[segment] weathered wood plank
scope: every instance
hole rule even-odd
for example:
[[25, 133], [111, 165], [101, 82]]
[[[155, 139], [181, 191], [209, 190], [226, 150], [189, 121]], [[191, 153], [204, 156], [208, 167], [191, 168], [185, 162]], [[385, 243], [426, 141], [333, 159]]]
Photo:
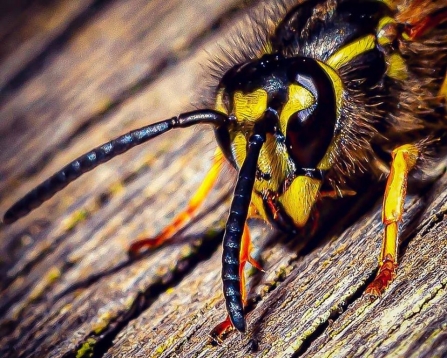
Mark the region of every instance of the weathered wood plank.
[[[226, 192], [233, 173], [227, 173], [205, 207], [205, 216], [180, 236], [174, 245], [163, 247], [135, 261], [128, 261], [126, 250], [130, 242], [143, 233], [151, 235], [166, 225], [203, 178], [213, 153], [212, 132], [185, 130], [168, 134], [143, 147], [116, 159], [81, 178], [37, 211], [10, 227], [0, 226], [1, 287], [0, 302], [0, 357], [57, 357], [86, 356], [93, 351], [96, 356], [272, 356], [397, 356], [447, 354], [446, 331], [447, 238], [445, 216], [447, 177], [443, 177], [423, 199], [409, 199], [405, 226], [410, 240], [405, 244], [398, 277], [381, 300], [371, 302], [361, 295], [375, 271], [381, 236], [379, 204], [374, 205], [365, 216], [341, 235], [306, 254], [300, 254], [303, 244], [298, 241], [274, 245], [270, 242], [280, 241], [268, 227], [255, 226], [254, 235], [258, 248], [270, 243], [260, 254], [266, 273], [253, 275], [253, 311], [248, 314], [248, 335], [231, 333], [222, 345], [212, 346], [207, 333], [225, 316], [220, 279], [219, 219], [226, 217], [227, 203], [211, 208], [215, 199]], [[0, 137], [0, 213], [21, 195], [70, 160], [94, 146], [128, 130], [188, 109], [197, 89], [203, 86], [202, 66], [207, 63], [207, 51], [214, 54], [227, 26], [211, 33], [206, 30], [211, 24], [218, 24], [239, 1], [202, 2], [162, 1], [142, 1], [111, 2], [79, 28], [67, 44], [51, 56], [49, 62], [1, 104], [0, 111], [5, 135]], [[34, 164], [47, 153], [52, 153], [44, 167], [31, 174]], [[236, 21], [245, 11], [236, 12], [228, 22]], [[17, 134], [13, 127], [19, 124], [22, 132]], [[417, 230], [409, 224], [421, 222]]]
[[[252, 356], [317, 356], [394, 356], [407, 357], [418, 351], [417, 356], [431, 356], [435, 349], [444, 355], [447, 348], [445, 340], [447, 267], [447, 236], [445, 216], [447, 178], [443, 177], [427, 198], [434, 201], [426, 210], [421, 200], [412, 200], [408, 206], [408, 219], [423, 210], [423, 221], [404, 251], [397, 279], [380, 300], [373, 302], [361, 295], [375, 271], [381, 236], [379, 204], [365, 217], [339, 237], [303, 258], [284, 248], [276, 249], [284, 256], [273, 264], [269, 252], [265, 252], [267, 274], [257, 292], [269, 291], [248, 317], [249, 329], [246, 337], [233, 332], [220, 346], [211, 346], [207, 334], [224, 316], [218, 269], [221, 254], [217, 252], [209, 261], [202, 264], [173, 291], [161, 295], [157, 302], [126, 327], [106, 356], [111, 357], [127, 354], [131, 356], [154, 356], [167, 357], [172, 355], [217, 357], [232, 354], [239, 357]], [[285, 275], [285, 280], [272, 290], [273, 282], [278, 282]], [[201, 287], [197, 294], [191, 294], [191, 288]], [[253, 341], [257, 342], [255, 351]]]
[[7, 91], [20, 85], [28, 74], [36, 70], [44, 59], [42, 55], [47, 54], [54, 46], [66, 40], [62, 37], [72, 28], [91, 12], [87, 11], [93, 4], [95, 0], [82, 0], [74, 2], [69, 2], [50, 0], [39, 0], [35, 1], [5, 1], [0, 4], [0, 39], [1, 43], [0, 54], [0, 61], [2, 70], [0, 74], [0, 94], [5, 95]]

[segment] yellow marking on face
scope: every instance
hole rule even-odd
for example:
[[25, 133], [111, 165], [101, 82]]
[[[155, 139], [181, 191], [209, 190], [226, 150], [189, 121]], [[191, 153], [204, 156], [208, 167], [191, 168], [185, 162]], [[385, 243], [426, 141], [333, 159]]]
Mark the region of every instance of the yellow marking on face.
[[332, 167], [333, 163], [333, 150], [334, 150], [336, 146], [335, 145], [336, 139], [334, 138], [328, 149], [325, 154], [323, 158], [317, 166], [317, 169], [324, 170], [328, 170]]
[[237, 132], [232, 142], [232, 153], [239, 168], [241, 168], [246, 156], [247, 146], [247, 141], [245, 137], [241, 132]]
[[280, 125], [282, 133], [286, 135], [287, 126], [289, 118], [295, 113], [299, 111], [307, 108], [314, 104], [316, 100], [312, 93], [301, 85], [291, 84], [288, 89], [288, 101], [284, 106], [281, 112], [280, 117]]
[[[329, 77], [332, 83], [333, 88], [335, 96], [336, 108], [337, 119], [340, 118], [343, 104], [344, 96], [344, 90], [343, 83], [340, 77], [336, 71], [325, 63], [318, 61], [319, 64]], [[335, 146], [335, 138], [330, 145], [328, 149], [323, 158], [317, 166], [317, 169], [325, 170], [329, 170], [332, 166], [333, 162], [333, 157], [332, 153]]]
[[408, 78], [408, 69], [404, 59], [403, 58], [399, 53], [395, 52], [388, 56], [386, 60], [387, 62], [388, 67], [386, 73], [388, 77], [398, 80], [404, 80]]
[[262, 116], [267, 108], [267, 104], [268, 96], [267, 92], [263, 89], [258, 89], [253, 92], [245, 94], [240, 91], [236, 91], [234, 95], [234, 113], [238, 121], [242, 122], [245, 121], [254, 122]]
[[358, 56], [368, 51], [373, 49], [376, 45], [375, 41], [376, 37], [373, 35], [367, 35], [344, 46], [339, 50], [332, 55], [326, 62], [330, 66], [334, 69], [340, 69], [344, 65]]
[[216, 110], [225, 114], [228, 114], [228, 112], [223, 100], [223, 97], [224, 89], [220, 89], [217, 94], [216, 97], [215, 110]]
[[304, 176], [298, 176], [293, 181], [289, 187], [278, 200], [279, 200], [285, 211], [291, 218], [298, 228], [304, 227], [308, 220], [313, 206], [317, 199], [321, 185], [321, 180], [311, 178]]
[[[260, 171], [271, 176], [270, 180], [259, 179], [255, 180], [254, 189], [259, 192], [270, 191], [277, 192], [287, 176], [291, 175], [294, 172], [295, 168], [290, 167], [290, 163], [289, 158], [285, 144], [278, 143], [275, 136], [268, 134], [265, 142], [261, 149], [257, 164]], [[232, 143], [232, 152], [238, 167], [241, 167], [246, 156], [246, 151], [247, 141], [244, 135], [239, 131], [235, 136]]]
[[257, 179], [255, 183], [255, 189], [259, 192], [263, 192], [268, 191], [277, 192], [287, 176], [292, 175], [295, 169], [296, 168], [290, 168], [289, 156], [286, 147], [284, 143], [279, 143], [274, 135], [267, 134], [266, 141], [262, 147], [260, 153], [258, 160], [258, 167], [261, 172], [270, 175], [271, 180]]
[[395, 30], [396, 28], [396, 20], [390, 17], [386, 16], [382, 18], [381, 18], [377, 27], [377, 39], [378, 43], [382, 46], [390, 44], [395, 40], [396, 36], [397, 35]]
[[343, 104], [343, 98], [344, 90], [343, 83], [340, 77], [336, 71], [331, 67], [326, 64], [326, 63], [318, 61], [319, 64], [329, 77], [332, 83], [335, 94], [336, 100], [336, 108], [337, 118], [340, 118]]

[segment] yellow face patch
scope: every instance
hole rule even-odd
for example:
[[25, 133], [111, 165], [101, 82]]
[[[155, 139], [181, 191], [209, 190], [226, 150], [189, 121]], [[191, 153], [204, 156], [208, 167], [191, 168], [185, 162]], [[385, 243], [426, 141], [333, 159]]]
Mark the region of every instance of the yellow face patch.
[[279, 201], [282, 205], [285, 211], [292, 219], [297, 227], [304, 227], [308, 220], [313, 206], [317, 199], [321, 184], [320, 180], [315, 179], [304, 176], [298, 176], [293, 181], [290, 186], [279, 199]]
[[270, 178], [269, 180], [257, 180], [255, 183], [255, 189], [259, 192], [264, 192], [268, 191], [275, 192], [279, 191], [282, 184], [287, 176], [292, 174], [294, 169], [290, 167], [289, 157], [284, 143], [278, 143], [277, 139], [272, 135], [268, 134], [266, 140], [266, 141], [261, 149], [260, 155], [258, 161], [258, 168], [263, 174], [267, 174]]
[[288, 119], [295, 113], [301, 110], [308, 108], [316, 102], [315, 98], [311, 92], [305, 88], [299, 85], [295, 84], [291, 84], [288, 89], [288, 101], [284, 106], [281, 112], [280, 117], [280, 124], [281, 130], [284, 135], [286, 134]]
[[253, 122], [259, 119], [263, 115], [267, 108], [267, 103], [268, 97], [267, 92], [263, 89], [259, 89], [255, 91], [247, 94], [245, 94], [240, 91], [236, 91], [234, 95], [234, 113], [238, 121], [242, 122], [246, 121]]
[[340, 118], [343, 104], [343, 89], [344, 91], [343, 83], [340, 77], [335, 70], [323, 62], [318, 61], [319, 64], [329, 77], [332, 83], [335, 94], [336, 102], [336, 106], [337, 118]]
[[247, 148], [247, 141], [245, 137], [241, 132], [237, 132], [232, 142], [232, 153], [239, 168], [243, 166], [242, 165], [245, 160]]
[[[256, 191], [261, 192], [270, 191], [274, 192], [278, 191], [283, 182], [287, 176], [293, 173], [294, 168], [290, 166], [290, 163], [287, 150], [284, 144], [278, 143], [275, 137], [269, 134], [268, 133], [266, 141], [262, 147], [260, 153], [258, 160], [258, 167], [261, 172], [268, 175], [271, 179], [269, 180], [256, 180], [254, 187]], [[244, 135], [240, 131], [234, 138], [232, 144], [232, 149], [233, 155], [239, 168], [242, 166], [246, 156], [246, 151], [247, 141]]]
[[[259, 89], [249, 93], [244, 93], [240, 91], [236, 91], [233, 98], [234, 104], [233, 112], [238, 122], [242, 123], [247, 122], [252, 123], [261, 118], [267, 109], [268, 93], [263, 89]], [[245, 159], [246, 155], [247, 138], [245, 137], [245, 133], [237, 132], [232, 141], [232, 152], [238, 166], [241, 167]], [[219, 92], [216, 99], [216, 108], [221, 107], [222, 99], [222, 93]]]

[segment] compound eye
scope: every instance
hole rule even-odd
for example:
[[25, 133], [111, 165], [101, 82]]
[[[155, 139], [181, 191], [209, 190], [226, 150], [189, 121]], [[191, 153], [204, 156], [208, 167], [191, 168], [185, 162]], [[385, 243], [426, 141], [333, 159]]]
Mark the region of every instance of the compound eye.
[[298, 167], [305, 168], [316, 168], [318, 164], [322, 159], [327, 150], [333, 135], [333, 127], [328, 124], [327, 116], [320, 116], [320, 112], [317, 104], [296, 113], [289, 120], [286, 137], [286, 141], [289, 152]]
[[333, 89], [324, 77], [320, 84], [315, 78], [307, 76], [302, 76], [298, 75], [295, 80], [302, 86], [311, 92], [315, 101], [307, 107], [292, 114], [287, 121], [286, 142], [289, 153], [298, 168], [316, 168], [326, 153], [333, 138], [336, 119], [336, 110]]

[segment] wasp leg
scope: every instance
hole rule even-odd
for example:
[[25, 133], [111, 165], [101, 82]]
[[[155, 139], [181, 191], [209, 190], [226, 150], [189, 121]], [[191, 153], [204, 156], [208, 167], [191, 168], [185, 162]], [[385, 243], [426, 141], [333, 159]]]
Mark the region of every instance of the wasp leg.
[[416, 40], [421, 37], [439, 24], [447, 20], [447, 8], [442, 9], [433, 15], [425, 17], [419, 21], [413, 24], [408, 25], [408, 27], [404, 33], [404, 38], [412, 41]]
[[[240, 286], [243, 305], [245, 306], [247, 301], [247, 294], [245, 276], [244, 271], [246, 263], [249, 262], [253, 266], [259, 270], [265, 272], [259, 262], [254, 259], [251, 255], [251, 252], [253, 247], [250, 234], [249, 228], [247, 224], [245, 224], [243, 233], [242, 238], [240, 255], [239, 274], [241, 278], [240, 282]], [[230, 330], [233, 326], [231, 322], [230, 317], [227, 315], [224, 321], [218, 324], [211, 332], [211, 336], [219, 342], [221, 337]]]
[[324, 191], [320, 193], [320, 198], [329, 198], [333, 199], [342, 198], [346, 196], [353, 196], [357, 194], [356, 191], [350, 190], [334, 190], [330, 191]]
[[130, 254], [137, 254], [143, 249], [149, 249], [157, 247], [161, 245], [169, 239], [182, 228], [185, 224], [189, 222], [205, 199], [215, 184], [224, 161], [223, 153], [219, 150], [216, 150], [212, 167], [207, 174], [202, 183], [191, 199], [186, 209], [176, 216], [172, 222], [156, 236], [152, 238], [146, 238], [138, 240], [132, 243], [129, 249]]
[[[447, 21], [447, 7], [438, 11], [434, 14], [430, 16], [425, 17], [413, 24], [408, 24], [403, 34], [403, 38], [410, 41], [414, 41], [417, 40], [438, 25], [446, 21]], [[438, 97], [441, 102], [447, 102], [447, 75], [446, 75], [439, 91]]]
[[393, 159], [389, 176], [387, 181], [382, 212], [382, 220], [385, 226], [381, 252], [379, 259], [379, 271], [375, 279], [367, 288], [366, 293], [377, 297], [382, 293], [394, 278], [397, 264], [398, 226], [402, 219], [403, 210], [406, 194], [408, 174], [414, 167], [420, 154], [419, 149], [413, 145], [404, 145], [395, 149], [392, 154]]
[[[242, 273], [243, 273], [244, 267], [248, 261], [252, 266], [261, 271], [264, 272], [264, 271], [260, 263], [251, 256], [251, 252], [253, 248], [251, 237], [248, 225], [245, 224], [242, 238], [240, 258], [240, 269], [241, 279], [244, 280]], [[241, 284], [242, 288], [242, 296], [244, 303], [246, 299], [244, 286], [246, 285]]]

